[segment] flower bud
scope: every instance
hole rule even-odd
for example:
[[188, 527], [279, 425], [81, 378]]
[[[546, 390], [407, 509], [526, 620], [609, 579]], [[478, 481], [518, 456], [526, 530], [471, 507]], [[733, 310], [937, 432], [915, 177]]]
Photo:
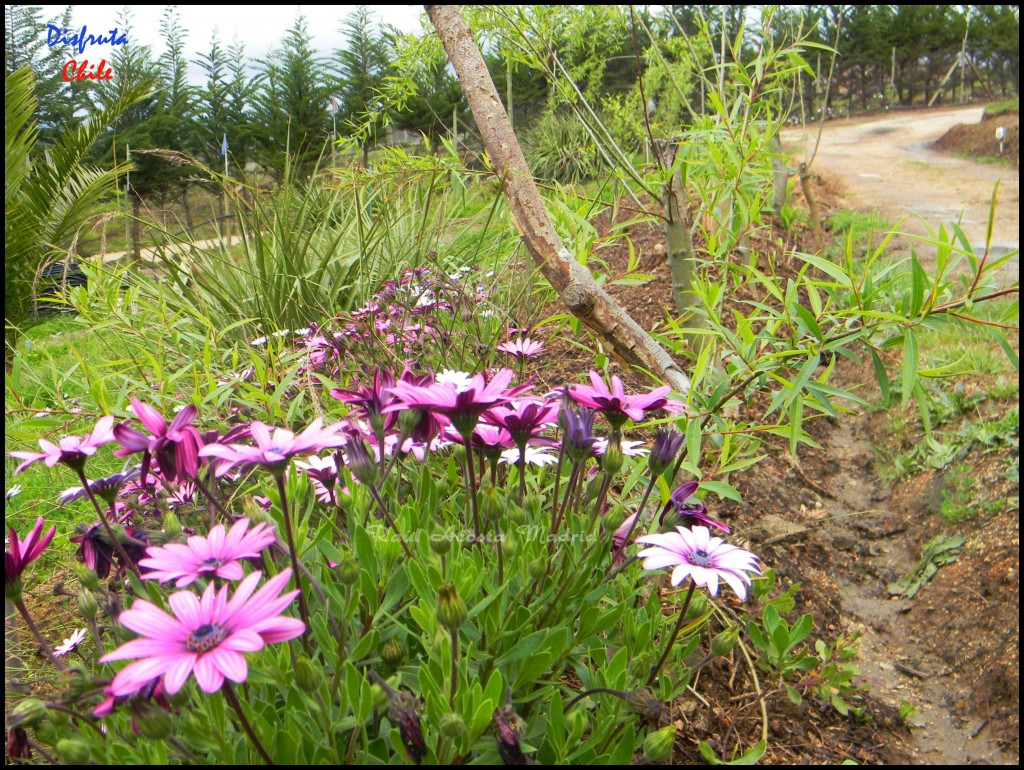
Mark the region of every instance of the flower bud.
[[494, 711], [493, 721], [499, 754], [506, 765], [525, 765], [529, 763], [523, 752], [520, 744], [521, 722], [517, 714], [510, 708], [499, 708]]
[[430, 535], [429, 542], [429, 546], [434, 553], [440, 556], [446, 555], [451, 549], [452, 543], [446, 532], [435, 532]]
[[703, 593], [695, 592], [693, 595], [685, 616], [687, 621], [693, 620], [705, 614], [708, 609], [708, 601]]
[[98, 576], [95, 571], [82, 564], [76, 564], [74, 568], [80, 585], [81, 586], [91, 591], [96, 591], [100, 590], [100, 581]]
[[523, 507], [532, 522], [539, 517], [542, 507], [542, 500], [535, 492], [529, 492], [523, 500]]
[[54, 747], [57, 755], [63, 764], [72, 765], [83, 765], [88, 763], [90, 759], [90, 753], [89, 744], [81, 738], [67, 738], [59, 740]]
[[385, 642], [381, 649], [381, 658], [383, 662], [392, 668], [394, 668], [404, 663], [407, 657], [407, 649], [405, 644], [397, 637], [393, 637]]
[[651, 687], [643, 687], [628, 692], [625, 700], [631, 712], [640, 716], [649, 724], [654, 725], [658, 724], [662, 713], [662, 705]]
[[649, 471], [654, 479], [664, 473], [675, 460], [684, 440], [684, 435], [673, 429], [658, 428], [656, 435], [654, 445], [648, 458]]
[[41, 700], [34, 698], [25, 698], [16, 705], [12, 711], [9, 718], [10, 725], [14, 727], [19, 727], [23, 726], [34, 727], [46, 717], [47, 713], [47, 708], [45, 703]]
[[465, 732], [466, 726], [462, 717], [456, 713], [448, 713], [443, 716], [440, 721], [440, 731], [447, 739], [455, 739], [461, 736]]
[[449, 631], [458, 631], [467, 619], [467, 610], [454, 585], [451, 581], [447, 581], [440, 587], [438, 602], [438, 618], [440, 625]]
[[181, 524], [176, 514], [172, 512], [167, 512], [164, 517], [164, 533], [169, 541], [173, 540], [181, 534], [182, 530]]
[[346, 441], [348, 464], [353, 476], [363, 484], [371, 486], [375, 485], [379, 476], [379, 467], [367, 448], [361, 437], [349, 435]]
[[153, 702], [142, 701], [133, 704], [131, 708], [134, 725], [142, 736], [151, 740], [164, 740], [171, 734], [173, 727], [173, 717], [165, 710]]
[[[508, 518], [514, 525], [523, 525], [531, 522], [535, 519], [528, 510], [513, 502], [508, 504], [507, 513]], [[527, 503], [524, 500], [524, 505]]]
[[657, 763], [666, 762], [671, 760], [676, 730], [675, 726], [671, 725], [651, 732], [646, 736], [643, 747], [644, 757], [648, 762]]
[[621, 470], [623, 463], [623, 455], [620, 444], [621, 436], [616, 432], [609, 438], [607, 446], [601, 460], [601, 466], [605, 473], [610, 476], [614, 475]]
[[300, 655], [296, 663], [296, 682], [300, 689], [311, 693], [317, 691], [322, 680], [322, 673], [311, 659], [304, 655]]
[[737, 642], [739, 635], [739, 629], [736, 625], [725, 629], [712, 638], [710, 645], [710, 650], [711, 654], [717, 657], [723, 657], [729, 654]]
[[253, 526], [262, 523], [274, 523], [272, 517], [254, 500], [250, 496], [243, 499], [243, 512]]
[[340, 582], [346, 586], [350, 586], [356, 583], [359, 579], [361, 571], [360, 567], [357, 561], [350, 556], [345, 556], [339, 564], [337, 568]]
[[98, 611], [98, 603], [93, 593], [88, 588], [82, 588], [79, 593], [78, 599], [79, 609], [83, 617], [89, 620], [95, 619]]
[[505, 512], [506, 504], [504, 497], [494, 485], [486, 484], [481, 491], [480, 508], [480, 512], [484, 519], [489, 522], [496, 522], [500, 521]]
[[548, 566], [548, 562], [544, 557], [539, 557], [531, 562], [528, 567], [531, 578], [535, 580], [542, 580], [547, 574]]
[[389, 719], [398, 726], [402, 741], [410, 757], [415, 764], [419, 765], [427, 752], [426, 744], [422, 734], [422, 729], [418, 712], [420, 704], [419, 700], [411, 693], [393, 691], [388, 694], [390, 703], [388, 713]]
[[398, 416], [398, 425], [402, 435], [410, 435], [421, 423], [424, 413], [416, 409], [403, 409]]
[[582, 735], [586, 728], [588, 721], [586, 713], [584, 709], [576, 708], [565, 714], [565, 721], [570, 734], [575, 735]]
[[31, 760], [32, 756], [27, 734], [26, 731], [18, 727], [10, 727], [7, 734], [7, 755], [8, 759], [13, 761], [20, 760]]

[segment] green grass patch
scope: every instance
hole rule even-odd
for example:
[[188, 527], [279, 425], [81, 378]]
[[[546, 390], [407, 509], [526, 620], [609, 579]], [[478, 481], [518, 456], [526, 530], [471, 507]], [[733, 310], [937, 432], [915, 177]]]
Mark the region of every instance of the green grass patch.
[[1013, 111], [1019, 110], [1019, 98], [1014, 98], [1006, 100], [994, 102], [985, 106], [983, 116], [984, 119], [994, 118]]

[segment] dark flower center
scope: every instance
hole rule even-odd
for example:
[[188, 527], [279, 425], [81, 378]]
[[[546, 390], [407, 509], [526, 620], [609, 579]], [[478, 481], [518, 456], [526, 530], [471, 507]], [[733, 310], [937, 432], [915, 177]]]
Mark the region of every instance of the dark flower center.
[[221, 559], [212, 557], [205, 560], [201, 563], [200, 568], [204, 570], [211, 571], [215, 570], [222, 566], [225, 562]]
[[712, 560], [708, 553], [700, 549], [695, 549], [690, 555], [689, 561], [696, 566], [707, 567], [711, 566]]
[[204, 624], [189, 634], [185, 641], [185, 646], [187, 650], [191, 652], [204, 653], [209, 651], [214, 648], [226, 638], [228, 632], [223, 627], [217, 624]]

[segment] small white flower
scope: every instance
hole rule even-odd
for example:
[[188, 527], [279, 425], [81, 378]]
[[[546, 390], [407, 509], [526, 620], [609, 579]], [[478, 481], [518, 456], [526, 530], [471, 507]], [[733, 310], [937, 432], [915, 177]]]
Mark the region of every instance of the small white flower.
[[59, 657], [67, 654], [77, 648], [84, 639], [86, 635], [86, 629], [82, 628], [73, 632], [70, 637], [64, 640], [62, 644], [54, 649], [54, 655]]
[[[536, 447], [526, 446], [525, 459], [527, 464], [539, 466], [552, 465], [557, 464], [558, 460], [557, 456], [547, 447]], [[516, 464], [519, 460], [520, 454], [518, 448], [513, 448], [502, 451], [499, 463]]]
[[473, 378], [471, 374], [455, 370], [445, 369], [436, 377], [436, 383], [441, 384], [449, 384], [454, 386], [459, 393], [469, 387]]
[[268, 341], [268, 337], [265, 336], [252, 340], [251, 340], [249, 344], [254, 347], [261, 347], [265, 345]]
[[22, 492], [22, 488], [20, 484], [15, 484], [6, 492], [5, 497], [6, 500], [10, 500], [14, 497]]

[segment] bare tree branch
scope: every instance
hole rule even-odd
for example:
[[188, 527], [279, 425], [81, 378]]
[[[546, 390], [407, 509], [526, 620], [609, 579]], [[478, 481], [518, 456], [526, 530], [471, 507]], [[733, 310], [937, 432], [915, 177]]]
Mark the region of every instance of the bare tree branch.
[[597, 284], [588, 270], [574, 259], [560, 239], [548, 216], [519, 144], [472, 33], [456, 6], [426, 5], [426, 10], [453, 65], [478, 127], [486, 150], [499, 177], [504, 179], [504, 191], [515, 223], [533, 260], [565, 304], [604, 344], [607, 350], [625, 363], [658, 374], [680, 394], [690, 391], [690, 380], [679, 365]]

